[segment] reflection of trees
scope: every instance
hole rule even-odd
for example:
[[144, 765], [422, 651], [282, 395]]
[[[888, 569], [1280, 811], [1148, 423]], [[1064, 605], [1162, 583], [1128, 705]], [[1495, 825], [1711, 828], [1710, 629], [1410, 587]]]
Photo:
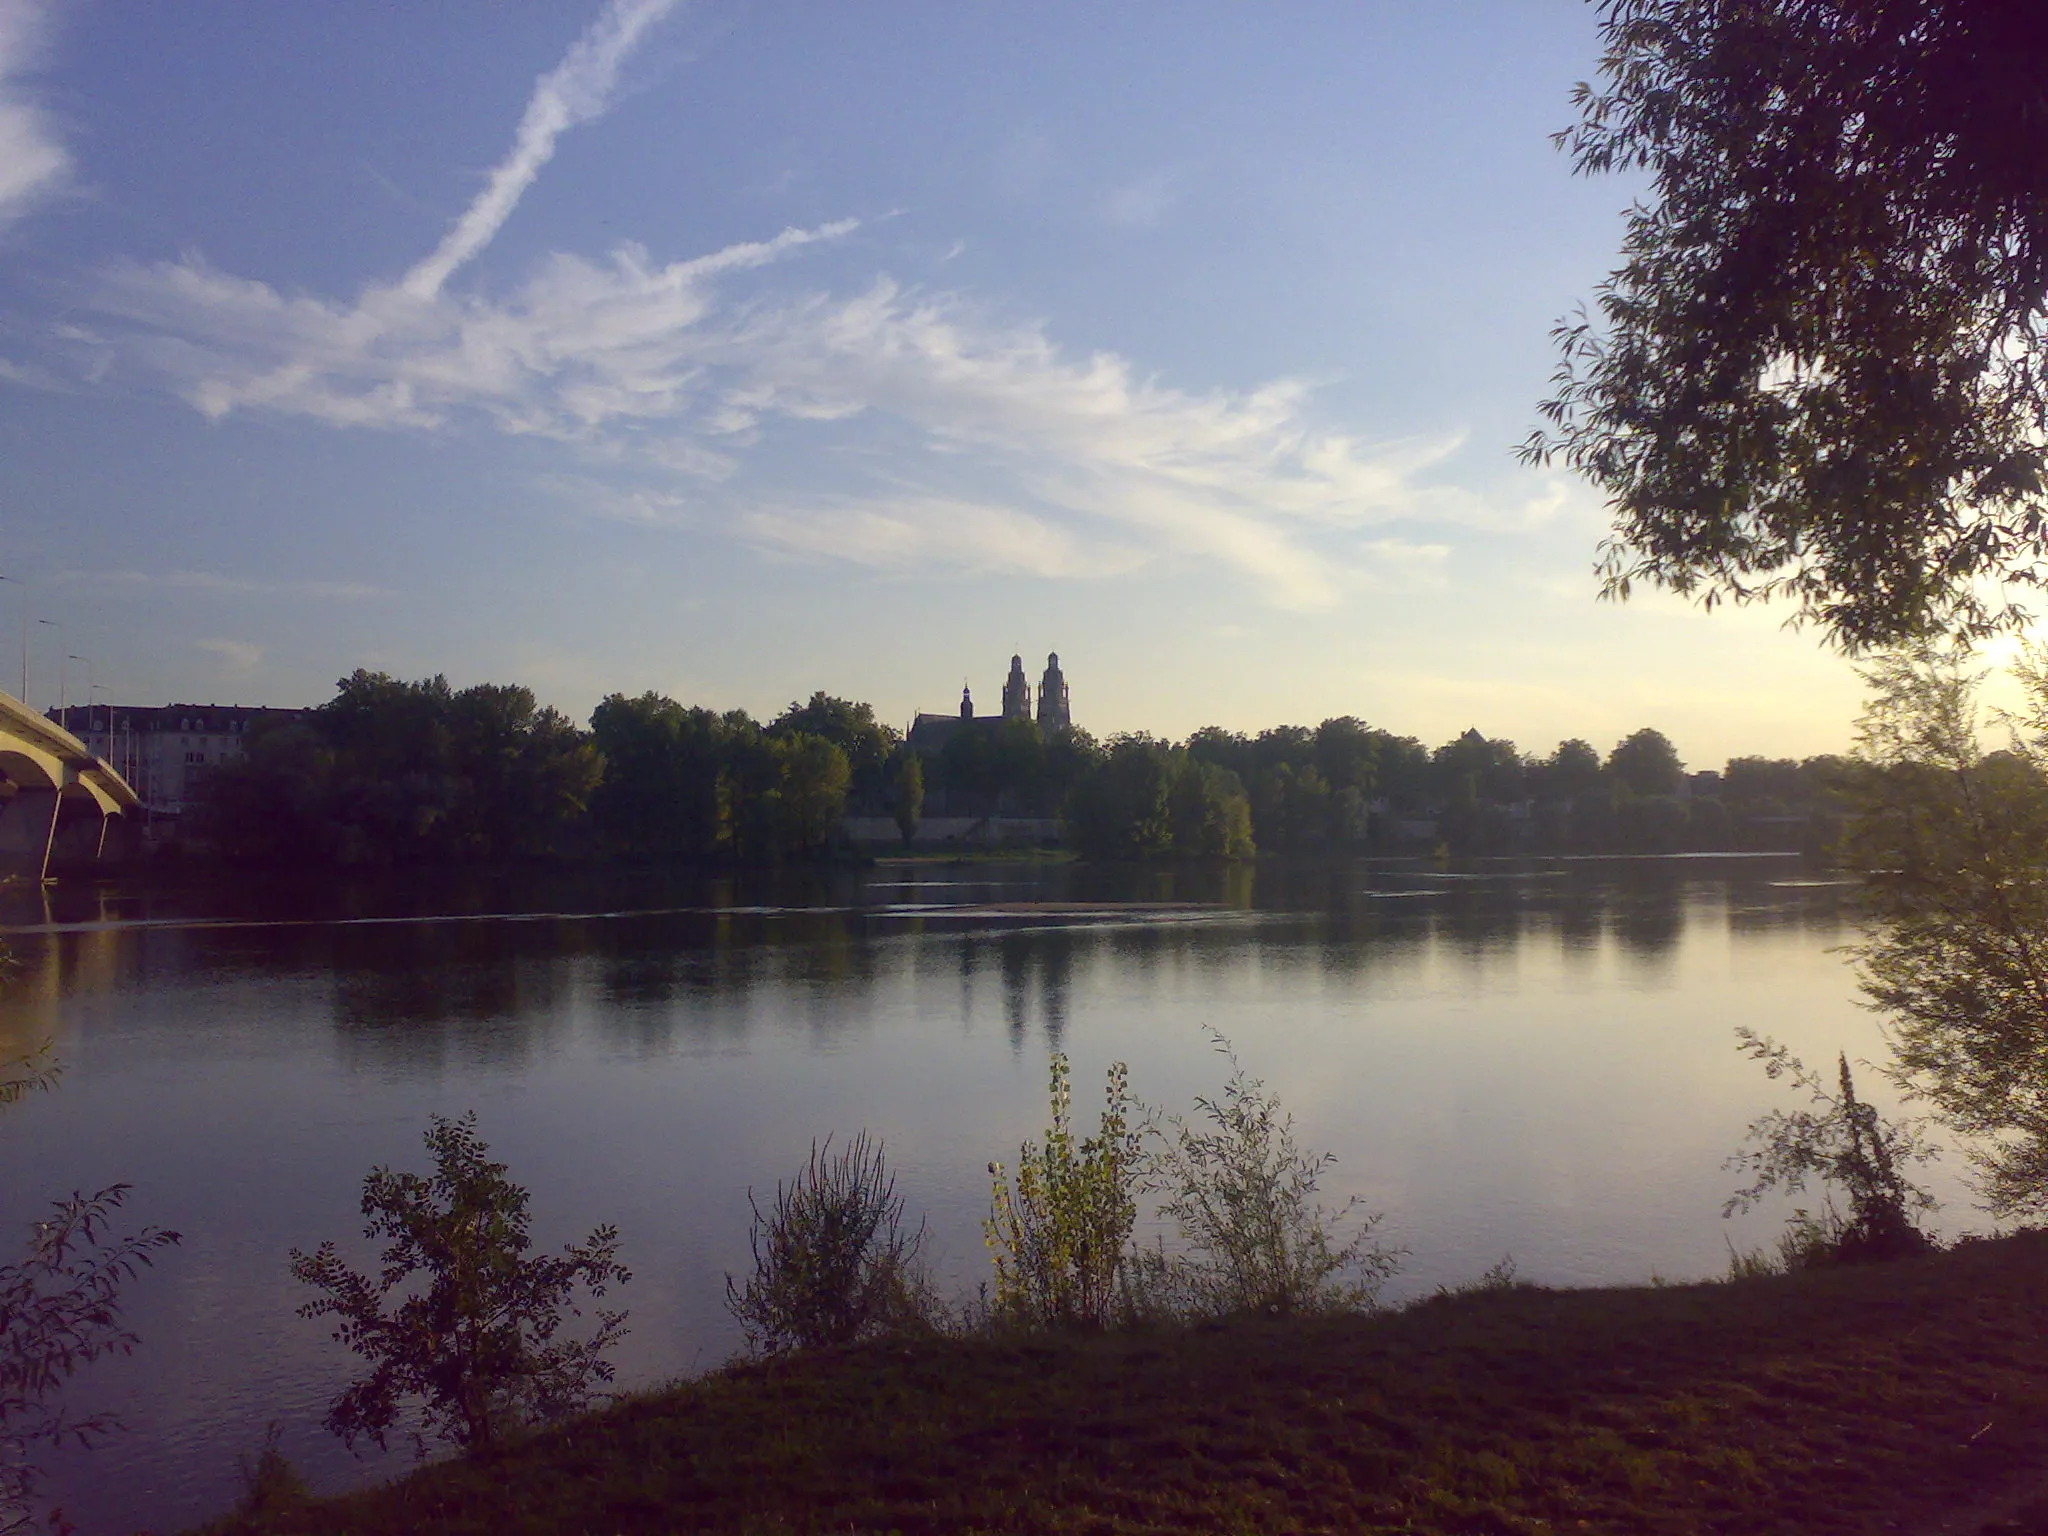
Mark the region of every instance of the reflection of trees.
[[[46, 1034], [64, 997], [191, 976], [254, 983], [332, 978], [330, 1017], [349, 1061], [366, 1065], [517, 1064], [569, 1028], [581, 1026], [639, 1056], [738, 1042], [759, 1025], [794, 1026], [821, 1040], [858, 1026], [878, 990], [907, 990], [920, 1006], [965, 1022], [994, 1006], [1017, 1049], [1041, 1031], [1053, 1050], [1086, 1018], [1076, 980], [1091, 958], [1128, 990], [1193, 984], [1200, 995], [1234, 987], [1247, 965], [1263, 969], [1280, 989], [1311, 973], [1350, 988], [1433, 955], [1454, 976], [1471, 976], [1540, 933], [1556, 935], [1567, 957], [1597, 957], [1606, 932], [1637, 962], [1671, 956], [1690, 916], [1723, 904], [1733, 934], [1792, 928], [1834, 941], [1852, 922], [1853, 887], [1784, 888], [1799, 866], [1587, 861], [1477, 867], [1475, 879], [1445, 879], [1442, 869], [1330, 860], [1158, 869], [934, 865], [878, 876], [870, 893], [858, 871], [635, 873], [609, 886], [570, 872], [557, 892], [468, 874], [462, 897], [509, 919], [375, 921], [410, 899], [391, 886], [323, 896], [324, 910], [363, 909], [373, 921], [272, 926], [112, 927], [25, 936], [15, 945], [27, 966], [0, 1013], [0, 1035], [19, 1018]], [[1193, 913], [1124, 912], [1104, 920], [1041, 912], [893, 915], [878, 910], [889, 903], [993, 904], [1066, 899], [1107, 903], [1172, 899], [1216, 906]], [[136, 897], [112, 905], [78, 902], [60, 921], [103, 922], [136, 913]], [[183, 913], [159, 894], [149, 915], [187, 915], [198, 899], [186, 892]], [[591, 917], [516, 917], [516, 913], [572, 910], [571, 896]], [[47, 923], [40, 896], [23, 926]]]
[[1675, 949], [1683, 932], [1685, 917], [1680, 893], [1675, 889], [1635, 892], [1617, 903], [1613, 915], [1613, 932], [1624, 948], [1642, 959], [1660, 959]]
[[518, 924], [427, 922], [335, 928], [331, 962], [335, 978], [334, 1028], [349, 1052], [402, 1065], [438, 1064], [451, 1057], [479, 1064], [504, 1065], [528, 1059], [540, 1037], [560, 1029], [569, 954], [565, 953], [566, 925], [550, 925], [542, 935], [516, 933]]
[[1815, 936], [1831, 942], [1841, 942], [1858, 919], [1856, 908], [1858, 889], [1851, 885], [1819, 885], [1808, 887], [1781, 887], [1762, 881], [1729, 887], [1727, 920], [1731, 933], [1752, 934], [1787, 931]]
[[1604, 892], [1575, 881], [1566, 886], [1552, 908], [1554, 920], [1567, 964], [1589, 965], [1596, 959], [1603, 930], [1607, 904]]
[[1519, 937], [1528, 914], [1529, 888], [1519, 880], [1455, 885], [1435, 904], [1438, 938], [1454, 947], [1469, 964], [1476, 965], [1496, 958]]
[[1014, 930], [1002, 934], [996, 942], [1005, 1018], [1013, 1051], [1021, 1049], [1025, 1041], [1029, 1006], [1028, 989], [1031, 969], [1032, 935]]
[[[1006, 1028], [1013, 1051], [1021, 1051], [1028, 1039], [1034, 1006], [1049, 1049], [1063, 1050], [1068, 1021], [1074, 957], [1077, 946], [1095, 942], [1095, 934], [1084, 934], [1067, 925], [1044, 928], [1031, 927], [1007, 929], [981, 943], [994, 949]], [[963, 936], [963, 950], [979, 947], [971, 936]]]

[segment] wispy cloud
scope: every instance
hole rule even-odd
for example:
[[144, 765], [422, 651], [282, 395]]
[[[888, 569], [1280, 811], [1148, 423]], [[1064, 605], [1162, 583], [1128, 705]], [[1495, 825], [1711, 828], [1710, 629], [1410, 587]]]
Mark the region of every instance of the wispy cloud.
[[1147, 229], [1157, 226], [1171, 209], [1177, 197], [1175, 179], [1162, 171], [1116, 188], [1103, 200], [1102, 211], [1104, 219], [1113, 226], [1126, 229]]
[[239, 677], [253, 673], [260, 664], [265, 653], [262, 646], [254, 643], [225, 638], [204, 638], [193, 642], [196, 648], [219, 656], [231, 673]]
[[162, 572], [65, 570], [46, 578], [51, 584], [72, 587], [110, 586], [229, 595], [247, 595], [342, 601], [382, 600], [399, 595], [390, 589], [365, 584], [315, 580], [287, 581], [254, 581], [211, 572], [180, 570]]
[[645, 486], [621, 486], [584, 476], [552, 475], [541, 481], [542, 488], [560, 497], [565, 504], [583, 516], [650, 527], [676, 527], [690, 522], [690, 498], [681, 494]]
[[785, 510], [756, 509], [741, 516], [742, 533], [763, 546], [799, 554], [828, 557], [886, 570], [924, 569], [936, 566], [974, 572], [1001, 571], [1051, 577], [1096, 577], [1117, 574], [1145, 563], [1145, 553], [1130, 547], [1085, 540], [1071, 530], [1008, 507], [932, 498], [887, 501], [845, 501]]
[[1343, 533], [1405, 521], [1503, 524], [1538, 516], [1432, 482], [1460, 439], [1373, 444], [1318, 423], [1308, 381], [1282, 378], [1250, 389], [1194, 391], [1165, 384], [1114, 352], [1076, 353], [1056, 343], [1043, 323], [1003, 315], [960, 294], [908, 288], [885, 275], [850, 293], [791, 288], [775, 276], [805, 254], [844, 244], [864, 226], [850, 218], [661, 264], [631, 243], [600, 260], [558, 252], [500, 295], [450, 288], [449, 278], [494, 235], [567, 126], [602, 112], [625, 56], [668, 6], [617, 1], [536, 88], [507, 159], [434, 253], [395, 283], [368, 286], [353, 303], [295, 294], [188, 260], [111, 270], [96, 303], [100, 319], [76, 332], [99, 358], [142, 368], [215, 420], [243, 411], [289, 415], [343, 427], [444, 432], [474, 425], [567, 441], [590, 463], [630, 465], [629, 487], [587, 504], [602, 515], [723, 530], [764, 548], [891, 569], [1013, 570], [1060, 576], [1109, 575], [1162, 556], [1215, 560], [1247, 574], [1282, 606], [1328, 606], [1389, 561]]
[[36, 0], [0, 0], [0, 228], [13, 221], [66, 183], [71, 161], [46, 113], [41, 112], [23, 82], [41, 56], [48, 29], [47, 8]]

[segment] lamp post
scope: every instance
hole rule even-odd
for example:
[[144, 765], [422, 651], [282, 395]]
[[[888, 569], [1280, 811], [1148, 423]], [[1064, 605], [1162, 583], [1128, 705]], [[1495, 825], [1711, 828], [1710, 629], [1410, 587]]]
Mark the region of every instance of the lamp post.
[[[27, 705], [28, 679], [28, 636], [29, 624], [28, 601], [25, 591], [21, 595], [22, 635], [20, 661], [20, 692], [18, 696], [23, 704]], [[0, 582], [7, 582], [18, 588], [23, 584], [17, 579], [0, 573]]]
[[[88, 708], [87, 731], [90, 734], [92, 721], [92, 663], [90, 657], [71, 655], [66, 659], [81, 661], [86, 669], [88, 692]], [[66, 729], [69, 730], [69, 722], [67, 718], [63, 722]]]
[[46, 619], [37, 619], [37, 625], [54, 628], [59, 647], [59, 690], [60, 694], [58, 706], [60, 719], [62, 714], [64, 699], [65, 673], [63, 654], [63, 627], [60, 621], [54, 621]]

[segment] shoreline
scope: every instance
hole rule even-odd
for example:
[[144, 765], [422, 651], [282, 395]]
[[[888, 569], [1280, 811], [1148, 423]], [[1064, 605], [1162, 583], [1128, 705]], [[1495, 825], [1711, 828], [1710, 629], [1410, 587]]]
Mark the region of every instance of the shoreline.
[[403, 1532], [928, 1531], [1404, 1530], [1415, 1533], [1969, 1530], [2038, 1483], [2048, 1450], [2048, 1232], [1968, 1242], [1926, 1259], [1718, 1283], [1580, 1290], [1488, 1285], [1358, 1317], [1239, 1321], [1170, 1332], [901, 1341], [737, 1365], [594, 1412], [483, 1456], [431, 1463], [394, 1482], [255, 1520], [230, 1517], [200, 1528], [208, 1536]]

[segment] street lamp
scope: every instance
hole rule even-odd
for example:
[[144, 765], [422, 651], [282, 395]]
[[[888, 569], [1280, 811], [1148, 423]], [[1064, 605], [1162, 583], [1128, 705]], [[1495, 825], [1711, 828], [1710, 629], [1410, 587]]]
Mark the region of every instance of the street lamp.
[[[29, 624], [28, 601], [25, 591], [21, 595], [22, 629], [20, 664], [20, 701], [27, 705], [28, 679], [28, 634]], [[0, 573], [0, 581], [8, 582], [18, 588], [23, 584], [17, 579]]]
[[[90, 734], [92, 723], [92, 663], [89, 657], [77, 655], [70, 655], [66, 659], [81, 661], [86, 667], [88, 690], [88, 709], [87, 730]], [[67, 718], [63, 723], [69, 730], [69, 722]]]
[[63, 627], [61, 622], [38, 618], [37, 625], [51, 627], [56, 630], [60, 653], [59, 671], [60, 679], [59, 715], [61, 720], [64, 703], [65, 681], [65, 672], [62, 649], [63, 641]]

